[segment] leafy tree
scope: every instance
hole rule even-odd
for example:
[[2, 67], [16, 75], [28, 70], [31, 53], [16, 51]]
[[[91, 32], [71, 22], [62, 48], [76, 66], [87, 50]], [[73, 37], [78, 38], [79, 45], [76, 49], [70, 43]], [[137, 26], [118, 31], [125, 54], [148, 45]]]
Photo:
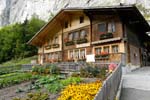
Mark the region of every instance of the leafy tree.
[[34, 17], [30, 20], [25, 20], [25, 22], [23, 23], [17, 23], [13, 25], [9, 25], [4, 27], [0, 29], [0, 63], [4, 62], [8, 60], [22, 58], [32, 56], [36, 54], [37, 52], [37, 48], [30, 45], [28, 45], [26, 44], [36, 32], [40, 30], [40, 28], [46, 23], [38, 18]]

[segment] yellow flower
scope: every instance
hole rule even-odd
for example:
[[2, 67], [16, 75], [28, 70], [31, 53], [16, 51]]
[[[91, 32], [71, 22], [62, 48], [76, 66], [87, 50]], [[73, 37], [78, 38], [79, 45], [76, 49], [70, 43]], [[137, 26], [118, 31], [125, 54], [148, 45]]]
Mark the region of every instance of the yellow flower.
[[61, 93], [61, 96], [56, 100], [92, 100], [97, 93], [98, 91], [102, 86], [102, 82], [100, 81], [95, 81], [97, 82], [90, 83], [84, 84], [86, 83], [78, 84], [80, 85], [74, 84], [70, 85], [65, 88]]

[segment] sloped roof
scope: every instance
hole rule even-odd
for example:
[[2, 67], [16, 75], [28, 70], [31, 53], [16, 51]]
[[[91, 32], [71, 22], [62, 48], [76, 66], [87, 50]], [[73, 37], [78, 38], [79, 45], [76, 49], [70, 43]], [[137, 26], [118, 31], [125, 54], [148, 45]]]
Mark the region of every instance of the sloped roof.
[[140, 32], [142, 29], [142, 32], [146, 32], [150, 31], [150, 27], [149, 25], [143, 16], [139, 11], [136, 6], [132, 5], [128, 5], [126, 6], [113, 6], [97, 7], [83, 7], [67, 8], [61, 9], [46, 25], [39, 30], [40, 31], [36, 33], [31, 39], [31, 40], [28, 41], [28, 45], [29, 44], [37, 46], [41, 46], [45, 41], [45, 39], [47, 32], [45, 31], [49, 30], [53, 30], [55, 26], [57, 27], [58, 23], [57, 25], [58, 21], [57, 20], [61, 19], [61, 17], [65, 15], [65, 12], [82, 12], [86, 14], [87, 16], [92, 17], [94, 15], [105, 15], [103, 14], [112, 15], [117, 14], [121, 19], [124, 23], [126, 23], [135, 24], [138, 30], [139, 28]]

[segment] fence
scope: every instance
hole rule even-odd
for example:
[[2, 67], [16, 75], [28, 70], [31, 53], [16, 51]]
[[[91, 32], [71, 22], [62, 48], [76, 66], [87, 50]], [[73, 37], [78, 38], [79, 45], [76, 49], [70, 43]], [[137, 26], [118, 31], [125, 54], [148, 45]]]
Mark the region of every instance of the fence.
[[114, 100], [117, 93], [118, 88], [120, 84], [122, 74], [121, 63], [119, 63], [118, 66], [112, 74], [103, 82], [103, 86], [102, 87], [97, 94], [94, 99], [95, 100]]

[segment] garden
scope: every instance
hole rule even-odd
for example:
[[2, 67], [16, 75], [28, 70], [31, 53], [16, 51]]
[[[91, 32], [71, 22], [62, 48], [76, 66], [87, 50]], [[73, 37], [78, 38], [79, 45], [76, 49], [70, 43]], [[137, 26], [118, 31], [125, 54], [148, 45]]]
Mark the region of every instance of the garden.
[[95, 96], [99, 90], [102, 86], [103, 82], [103, 80], [105, 80], [109, 74], [108, 70], [108, 66], [102, 67], [98, 67], [90, 65], [80, 69], [80, 71], [76, 71], [70, 72], [66, 74], [62, 73], [62, 72], [61, 68], [56, 65], [52, 64], [51, 65], [41, 66], [33, 66], [31, 71], [22, 71], [21, 68], [15, 66], [10, 69], [6, 67], [6, 71], [4, 67], [3, 66], [3, 70], [0, 74], [0, 100], [93, 100]]

